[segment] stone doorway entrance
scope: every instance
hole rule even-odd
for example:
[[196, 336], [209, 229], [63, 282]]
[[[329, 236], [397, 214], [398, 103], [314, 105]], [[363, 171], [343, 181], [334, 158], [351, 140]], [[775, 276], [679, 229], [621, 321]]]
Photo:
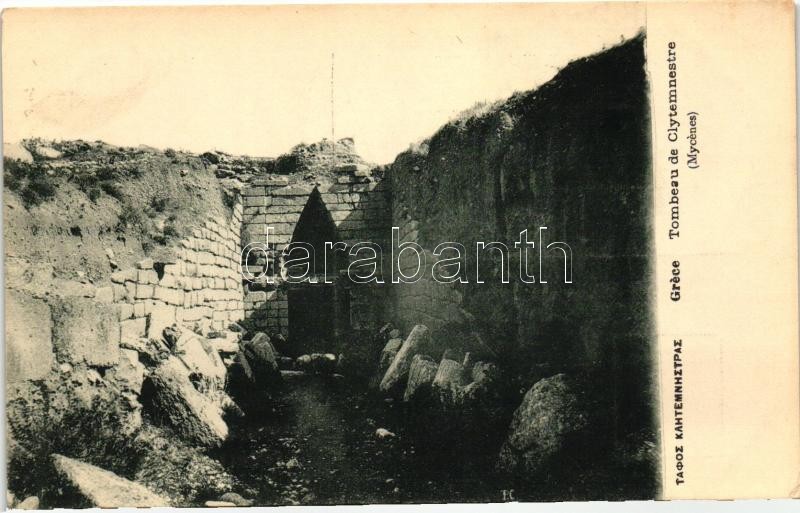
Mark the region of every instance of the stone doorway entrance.
[[288, 291], [289, 340], [292, 350], [297, 352], [295, 356], [315, 352], [328, 352], [333, 349], [336, 330], [335, 290], [333, 285], [316, 285], [296, 288]]

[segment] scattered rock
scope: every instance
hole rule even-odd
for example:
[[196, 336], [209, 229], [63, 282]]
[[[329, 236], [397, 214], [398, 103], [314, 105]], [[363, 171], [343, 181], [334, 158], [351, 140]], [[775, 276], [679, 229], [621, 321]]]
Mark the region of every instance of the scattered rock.
[[381, 353], [379, 363], [379, 372], [383, 375], [388, 369], [402, 345], [403, 341], [398, 338], [392, 338], [385, 345]]
[[271, 338], [271, 342], [273, 346], [278, 352], [282, 354], [286, 354], [289, 347], [287, 339], [280, 333], [275, 333]]
[[247, 330], [244, 328], [239, 324], [235, 322], [233, 322], [228, 325], [228, 330], [232, 332], [239, 333], [243, 336], [247, 333]]
[[21, 501], [16, 506], [17, 509], [26, 510], [37, 510], [40, 506], [40, 502], [38, 497], [34, 496], [30, 496]]
[[463, 359], [462, 363], [463, 369], [464, 367], [465, 372], [470, 373], [472, 369], [472, 367], [474, 363], [474, 359], [471, 352], [466, 352]]
[[432, 383], [432, 391], [442, 404], [446, 406], [453, 406], [460, 403], [460, 398], [461, 390], [465, 383], [464, 369], [462, 364], [455, 360], [446, 352], [440, 363], [435, 377]]
[[239, 507], [248, 507], [253, 505], [253, 501], [246, 499], [240, 495], [233, 492], [229, 492], [224, 494], [220, 497], [220, 501], [232, 503]]
[[234, 387], [238, 386], [242, 387], [255, 384], [255, 376], [252, 369], [243, 352], [240, 352], [235, 355], [233, 363], [229, 370], [229, 374]]
[[465, 406], [473, 408], [483, 408], [494, 409], [497, 405], [497, 385], [499, 372], [495, 364], [487, 362], [480, 361], [474, 363], [470, 373], [473, 380], [461, 390], [461, 400]]
[[336, 356], [336, 362], [335, 369], [337, 373], [342, 373], [346, 371], [349, 361], [342, 352]]
[[378, 428], [375, 432], [376, 437], [380, 439], [394, 438], [396, 435], [392, 432], [384, 428]]
[[473, 365], [471, 371], [472, 381], [476, 383], [487, 383], [496, 379], [498, 374], [498, 370], [496, 365], [492, 363], [479, 361]]
[[[172, 324], [164, 327], [161, 331], [161, 338], [155, 334], [160, 326], [154, 327], [151, 331], [153, 332], [150, 340], [164, 343], [164, 346], [173, 351], [177, 350], [178, 341], [181, 337], [184, 331], [175, 324]], [[147, 341], [149, 339], [143, 339]], [[156, 323], [159, 323], [157, 320]]]
[[384, 341], [386, 338], [397, 338], [395, 337], [391, 337], [389, 336], [389, 332], [393, 329], [393, 324], [391, 323], [387, 323], [381, 327], [378, 332], [379, 336], [384, 337]]
[[429, 334], [428, 328], [424, 325], [418, 324], [413, 329], [404, 342], [386, 372], [380, 384], [380, 390], [384, 392], [389, 392], [402, 384], [407, 377], [413, 356], [419, 351], [420, 347], [427, 342]]
[[213, 390], [223, 390], [226, 377], [226, 368], [221, 358], [209, 341], [185, 329], [176, 342], [176, 354], [179, 358], [193, 374], [201, 376]]
[[211, 339], [211, 343], [215, 350], [221, 353], [225, 353], [232, 354], [238, 352], [240, 348], [239, 343], [241, 336], [241, 334], [237, 332], [229, 331], [222, 333], [222, 338]]
[[280, 380], [280, 375], [274, 349], [268, 336], [263, 333], [257, 333], [252, 339], [244, 344], [243, 351], [245, 356], [253, 371], [256, 381], [266, 384], [273, 383]]
[[331, 374], [335, 372], [337, 367], [337, 359], [336, 355], [329, 353], [311, 353], [313, 354], [302, 355], [295, 360], [295, 365], [297, 369], [310, 373], [317, 374]]
[[169, 501], [151, 491], [142, 485], [123, 478], [111, 472], [86, 463], [54, 453], [52, 457], [56, 470], [82, 494], [94, 507], [107, 508], [115, 508], [128, 507], [136, 508], [165, 507], [170, 506]]
[[309, 377], [307, 373], [303, 371], [293, 370], [281, 370], [280, 372], [281, 378], [284, 382], [288, 382], [297, 381]]
[[420, 399], [430, 394], [431, 386], [437, 374], [438, 366], [429, 356], [417, 354], [412, 360], [409, 372], [409, 376], [404, 395], [403, 400], [407, 402]]
[[335, 355], [330, 353], [321, 354], [319, 353], [311, 353], [311, 367], [314, 372], [321, 374], [332, 374], [336, 369], [336, 363], [337, 359]]

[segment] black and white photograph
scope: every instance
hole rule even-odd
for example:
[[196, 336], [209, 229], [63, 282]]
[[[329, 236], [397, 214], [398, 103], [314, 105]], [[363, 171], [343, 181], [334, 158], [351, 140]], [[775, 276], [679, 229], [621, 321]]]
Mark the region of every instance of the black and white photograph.
[[[651, 39], [645, 4], [623, 3], [12, 8], [2, 14], [4, 319], [7, 507], [12, 509], [291, 506], [653, 500], [667, 498], [663, 487], [690, 486], [703, 472], [692, 447], [709, 417], [723, 411], [713, 402], [698, 403], [699, 382], [728, 383], [720, 365], [736, 357], [702, 360], [695, 349], [711, 327], [657, 324], [681, 305], [691, 305], [704, 283], [689, 257], [663, 255], [702, 230], [690, 180], [714, 168], [713, 112], [684, 86], [691, 50], [680, 40]], [[777, 423], [773, 443], [798, 432], [796, 419]], [[775, 199], [775, 214], [796, 212], [796, 204]], [[730, 443], [738, 425], [725, 424], [718, 437]], [[665, 177], [654, 173], [655, 166], [675, 167]], [[798, 439], [782, 454], [798, 454]], [[727, 294], [714, 303], [735, 305]]]

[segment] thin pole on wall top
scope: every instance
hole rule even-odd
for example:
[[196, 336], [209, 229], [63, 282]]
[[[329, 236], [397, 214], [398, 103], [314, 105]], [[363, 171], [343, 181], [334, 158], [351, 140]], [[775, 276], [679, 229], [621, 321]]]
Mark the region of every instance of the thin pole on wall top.
[[335, 137], [334, 108], [334, 75], [335, 55], [333, 51], [331, 54], [331, 72], [330, 76], [331, 94], [331, 134], [332, 150], [333, 154], [332, 157], [331, 170], [332, 172], [336, 165], [336, 141]]

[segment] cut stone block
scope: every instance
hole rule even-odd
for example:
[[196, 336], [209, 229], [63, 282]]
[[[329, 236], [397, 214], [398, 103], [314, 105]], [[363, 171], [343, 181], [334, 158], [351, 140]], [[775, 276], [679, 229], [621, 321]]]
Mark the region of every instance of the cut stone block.
[[85, 298], [70, 297], [55, 299], [51, 305], [53, 329], [53, 342], [58, 360], [62, 362], [76, 363], [85, 362], [89, 365], [107, 367], [115, 365], [119, 358], [120, 331], [117, 310], [110, 305], [104, 305]]
[[146, 488], [142, 485], [121, 477], [113, 473], [90, 464], [57, 454], [53, 454], [52, 457], [55, 468], [61, 476], [74, 486], [94, 507], [105, 508], [136, 508], [165, 507], [170, 506], [169, 501]]
[[47, 304], [26, 294], [6, 289], [5, 308], [6, 374], [8, 382], [40, 379], [50, 371], [54, 362], [50, 317], [51, 313]]

